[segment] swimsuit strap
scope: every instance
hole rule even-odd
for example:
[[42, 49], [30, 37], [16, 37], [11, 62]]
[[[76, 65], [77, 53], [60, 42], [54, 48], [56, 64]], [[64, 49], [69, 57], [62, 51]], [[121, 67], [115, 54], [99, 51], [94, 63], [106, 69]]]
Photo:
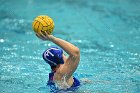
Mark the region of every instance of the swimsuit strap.
[[48, 86], [50, 87], [51, 93], [57, 93], [55, 92], [57, 89], [53, 80], [53, 77], [55, 72], [51, 72], [50, 74], [49, 72], [49, 79], [47, 83]]
[[53, 81], [53, 77], [55, 72], [51, 72], [50, 74], [49, 72], [49, 81]]

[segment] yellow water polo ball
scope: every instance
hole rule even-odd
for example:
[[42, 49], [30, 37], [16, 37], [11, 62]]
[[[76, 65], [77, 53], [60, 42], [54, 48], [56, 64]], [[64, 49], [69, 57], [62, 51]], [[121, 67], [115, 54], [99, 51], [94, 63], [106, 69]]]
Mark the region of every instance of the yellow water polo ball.
[[52, 34], [54, 27], [54, 21], [52, 20], [53, 19], [46, 15], [39, 15], [41, 16], [37, 16], [34, 20], [32, 26], [33, 29], [35, 33], [42, 34], [44, 34], [46, 31], [49, 35]]

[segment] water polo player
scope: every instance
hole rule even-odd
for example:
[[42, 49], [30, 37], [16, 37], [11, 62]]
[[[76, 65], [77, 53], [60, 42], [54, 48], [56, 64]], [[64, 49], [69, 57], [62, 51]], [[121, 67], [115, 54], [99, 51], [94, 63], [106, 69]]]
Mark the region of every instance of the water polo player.
[[[77, 68], [78, 65], [80, 60], [80, 52], [79, 48], [78, 48], [72, 44], [66, 41], [56, 37], [52, 35], [48, 35], [46, 32], [44, 35], [38, 34], [36, 32], [36, 34], [39, 38], [43, 40], [47, 40], [52, 42], [59, 46], [61, 48], [56, 47], [52, 47], [47, 49], [43, 54], [43, 58], [46, 62], [47, 63], [50, 65], [52, 71], [51, 72], [49, 75], [48, 85], [47, 83], [47, 85], [51, 86], [51, 89], [58, 89], [73, 90], [77, 89], [80, 85], [80, 84], [79, 80], [74, 77], [73, 74]], [[68, 54], [68, 58], [65, 54], [64, 56], [63, 50]]]

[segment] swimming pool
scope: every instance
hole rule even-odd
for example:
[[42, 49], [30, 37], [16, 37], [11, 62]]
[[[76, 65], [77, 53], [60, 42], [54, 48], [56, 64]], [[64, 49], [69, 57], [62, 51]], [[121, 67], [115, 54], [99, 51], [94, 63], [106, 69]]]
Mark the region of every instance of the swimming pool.
[[49, 87], [46, 87], [46, 83], [48, 79], [48, 74], [50, 70], [49, 66], [43, 61], [42, 57], [42, 53], [46, 48], [55, 45], [51, 43], [46, 41], [45, 42], [38, 39], [34, 34], [31, 27], [33, 19], [37, 16], [43, 14], [49, 15], [53, 18], [55, 22], [55, 26], [54, 35], [58, 37], [62, 38], [76, 45], [80, 48], [81, 52], [81, 59], [80, 64], [77, 70], [74, 75], [80, 79], [87, 79], [93, 81], [90, 83], [83, 84], [76, 93], [139, 93], [140, 89], [140, 24], [140, 9], [139, 0], [40, 0], [11, 0], [7, 1], [5, 0], [1, 0], [0, 9], [0, 69], [0, 93], [50, 93]]

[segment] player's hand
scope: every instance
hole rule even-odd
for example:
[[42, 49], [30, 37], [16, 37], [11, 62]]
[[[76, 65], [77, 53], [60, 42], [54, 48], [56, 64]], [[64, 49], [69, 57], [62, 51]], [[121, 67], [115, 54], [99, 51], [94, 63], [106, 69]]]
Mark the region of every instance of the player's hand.
[[48, 35], [47, 31], [46, 33], [41, 34], [40, 32], [40, 34], [36, 33], [36, 36], [41, 39], [44, 40], [50, 40], [52, 35]]

